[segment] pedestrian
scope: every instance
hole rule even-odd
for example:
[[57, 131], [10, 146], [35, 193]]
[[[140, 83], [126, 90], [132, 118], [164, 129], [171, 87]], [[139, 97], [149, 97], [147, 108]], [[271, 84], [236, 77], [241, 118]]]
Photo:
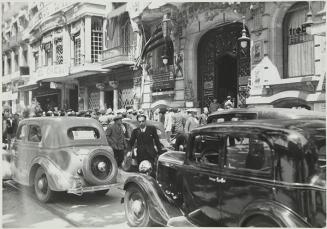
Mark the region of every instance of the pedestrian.
[[[146, 121], [146, 117], [144, 114], [140, 114], [137, 116], [137, 120], [139, 124], [139, 127], [135, 128], [132, 132], [130, 140], [130, 144], [131, 148], [133, 148], [136, 141], [136, 156], [137, 162], [139, 165], [142, 161], [147, 160], [152, 164], [152, 169], [153, 167], [155, 170], [155, 166], [154, 166], [158, 156], [162, 153], [161, 144], [159, 140], [159, 137], [157, 133], [157, 129], [153, 126], [149, 125], [147, 125]], [[156, 171], [152, 170], [152, 175], [154, 175]]]
[[181, 109], [178, 108], [176, 111], [176, 113], [174, 113], [173, 118], [173, 127], [175, 128], [173, 128], [176, 134], [180, 133], [184, 133], [184, 129], [186, 120], [185, 119], [181, 113]]
[[209, 111], [207, 107], [204, 107], [203, 109], [203, 113], [200, 115], [199, 120], [199, 125], [203, 125], [207, 124], [207, 120]]
[[188, 134], [195, 128], [198, 126], [199, 126], [199, 122], [196, 118], [195, 115], [197, 111], [193, 109], [189, 109], [187, 110], [188, 118], [186, 121], [185, 128], [185, 133]]
[[154, 111], [153, 120], [159, 122], [160, 120], [160, 109], [158, 108]]
[[132, 115], [133, 109], [128, 109], [127, 112], [127, 118], [129, 119], [133, 119], [133, 113]]
[[209, 112], [211, 113], [217, 111], [217, 109], [220, 107], [219, 102], [218, 104], [216, 97], [215, 99], [214, 97], [213, 102], [210, 103], [209, 108]]
[[227, 98], [224, 104], [224, 109], [229, 109], [234, 108], [234, 102], [233, 104], [231, 96], [227, 96]]
[[7, 139], [8, 149], [10, 149], [11, 143], [11, 139], [14, 138], [14, 137], [16, 133], [15, 131], [17, 130], [18, 125], [17, 121], [14, 120], [12, 115], [10, 112], [9, 115], [6, 121], [6, 135]]
[[108, 118], [105, 113], [107, 112], [103, 109], [100, 109], [100, 115], [98, 120], [101, 124], [102, 126], [107, 125], [108, 119]]
[[121, 115], [117, 115], [113, 118], [114, 122], [114, 123], [108, 126], [107, 130], [106, 128], [106, 133], [108, 144], [112, 147], [114, 152], [114, 156], [117, 162], [117, 165], [120, 166], [124, 159], [124, 155], [126, 150], [127, 150], [127, 143], [125, 138], [123, 126], [122, 121], [122, 117]]
[[168, 112], [165, 116], [165, 120], [164, 125], [165, 131], [169, 142], [170, 142], [170, 138], [172, 133], [173, 121], [173, 116], [174, 114], [171, 107], [170, 109], [169, 107]]

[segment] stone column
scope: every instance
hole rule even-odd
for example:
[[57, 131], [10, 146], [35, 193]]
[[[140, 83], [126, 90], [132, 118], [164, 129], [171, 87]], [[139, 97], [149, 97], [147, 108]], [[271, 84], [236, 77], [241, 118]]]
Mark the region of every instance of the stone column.
[[8, 73], [8, 57], [5, 53], [4, 58], [4, 75], [7, 75]]
[[63, 39], [62, 37], [63, 45], [63, 63], [69, 65], [70, 65], [70, 59], [72, 55], [71, 54], [71, 43], [72, 43], [68, 30], [68, 26], [71, 26], [69, 25], [68, 25], [63, 28]]
[[18, 65], [20, 66], [24, 66], [25, 65], [24, 62], [23, 52], [24, 50], [22, 46], [19, 46], [18, 55], [19, 55], [18, 58]]
[[119, 82], [117, 81], [109, 81], [109, 85], [114, 89], [113, 92], [113, 110], [116, 111], [118, 110], [118, 101], [119, 97], [118, 99], [119, 95], [118, 90]]
[[15, 67], [16, 69], [15, 62], [15, 52], [13, 49], [11, 52], [11, 75], [14, 71], [15, 73]]
[[82, 36], [82, 40], [84, 40], [84, 44], [82, 41], [82, 47], [84, 46], [85, 63], [91, 63], [91, 16], [87, 16], [85, 17], [84, 30], [84, 36]]
[[31, 106], [32, 102], [32, 91], [30, 91], [32, 90], [28, 91], [28, 105]]
[[100, 88], [100, 109], [104, 109], [105, 108], [104, 99], [104, 90], [101, 90]]

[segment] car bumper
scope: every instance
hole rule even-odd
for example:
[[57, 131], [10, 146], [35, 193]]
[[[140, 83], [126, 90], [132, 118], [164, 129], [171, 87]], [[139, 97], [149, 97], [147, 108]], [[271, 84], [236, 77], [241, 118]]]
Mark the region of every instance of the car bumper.
[[104, 190], [119, 186], [121, 184], [117, 183], [113, 183], [115, 184], [104, 185], [92, 186], [83, 187], [73, 188], [67, 190], [67, 193], [70, 193], [78, 195], [82, 195], [84, 193], [98, 191]]

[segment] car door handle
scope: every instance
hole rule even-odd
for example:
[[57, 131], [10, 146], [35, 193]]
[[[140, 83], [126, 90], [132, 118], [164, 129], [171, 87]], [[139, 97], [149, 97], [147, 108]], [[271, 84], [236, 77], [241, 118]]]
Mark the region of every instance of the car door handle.
[[209, 177], [209, 180], [214, 182], [221, 183], [226, 183], [226, 180], [224, 178], [220, 178], [216, 177], [215, 178], [213, 177]]

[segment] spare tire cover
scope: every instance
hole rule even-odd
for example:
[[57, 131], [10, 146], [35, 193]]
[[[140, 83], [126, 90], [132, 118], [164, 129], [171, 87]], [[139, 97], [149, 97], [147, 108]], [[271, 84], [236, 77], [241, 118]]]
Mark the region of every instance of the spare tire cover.
[[83, 165], [83, 171], [84, 177], [86, 181], [93, 185], [103, 185], [116, 182], [116, 178], [118, 170], [118, 167], [112, 151], [110, 152], [106, 150], [102, 149], [98, 149], [93, 151], [84, 158]]

